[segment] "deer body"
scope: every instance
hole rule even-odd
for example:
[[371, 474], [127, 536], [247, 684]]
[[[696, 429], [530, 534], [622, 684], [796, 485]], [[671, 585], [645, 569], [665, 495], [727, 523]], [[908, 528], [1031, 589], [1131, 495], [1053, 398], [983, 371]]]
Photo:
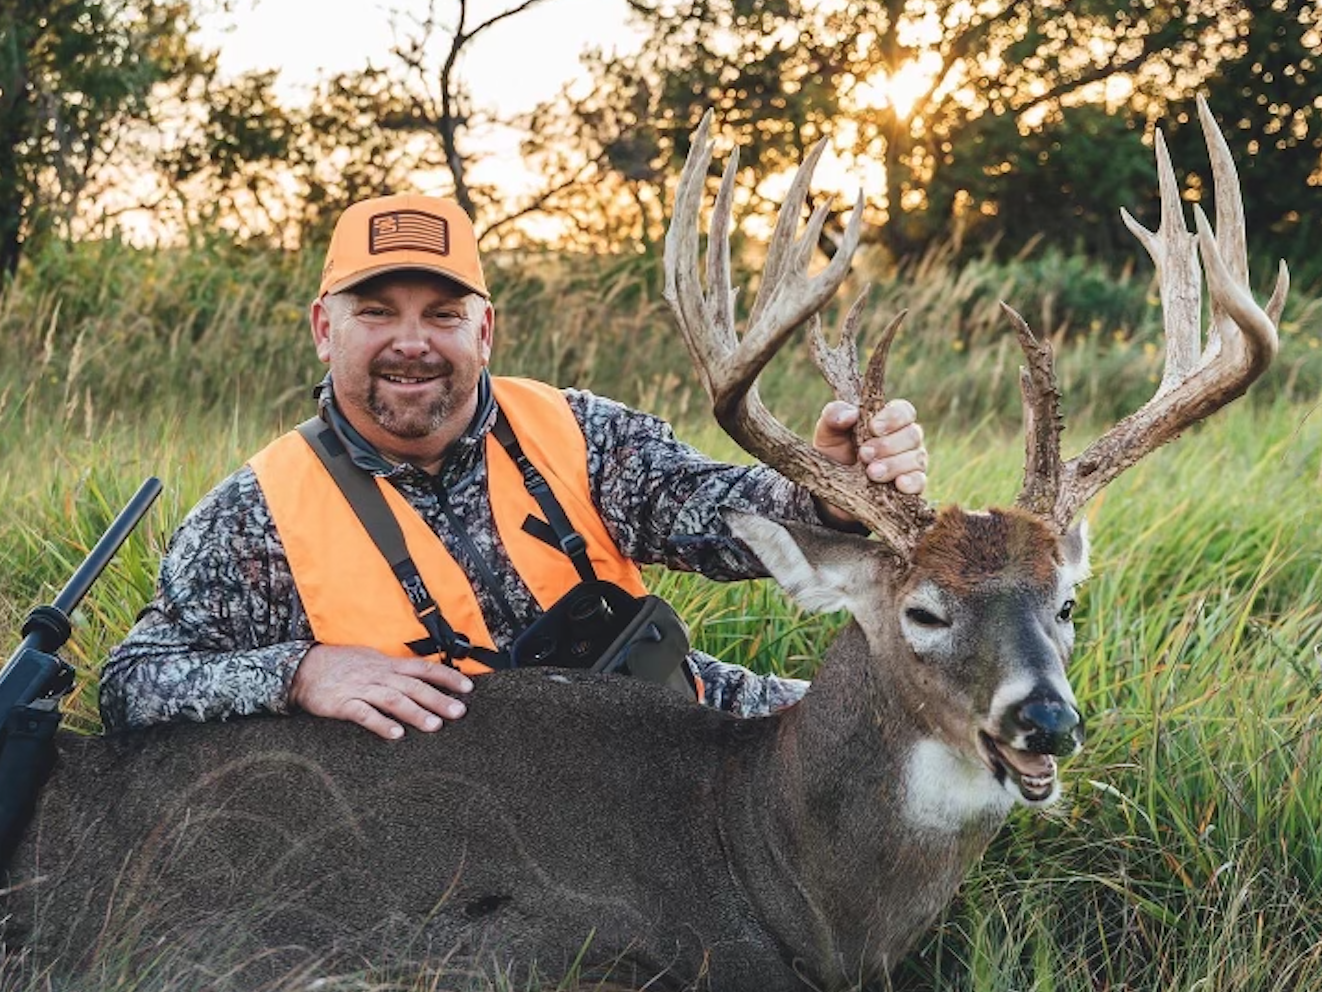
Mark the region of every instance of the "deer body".
[[[169, 946], [217, 971], [216, 955], [248, 984], [323, 956], [341, 963], [450, 959], [467, 967], [559, 978], [574, 962], [630, 980], [751, 990], [847, 986], [884, 973], [927, 928], [1002, 822], [1016, 795], [981, 757], [972, 727], [996, 727], [995, 691], [963, 697], [951, 679], [984, 667], [989, 688], [1005, 684], [1007, 651], [982, 649], [1007, 630], [966, 630], [973, 657], [917, 657], [902, 628], [907, 592], [887, 576], [892, 563], [879, 545], [857, 538], [746, 520], [736, 523], [784, 582], [850, 606], [858, 619], [831, 645], [820, 677], [802, 703], [774, 717], [745, 721], [696, 707], [651, 684], [532, 670], [479, 678], [468, 717], [440, 733], [387, 744], [351, 726], [296, 716], [181, 727], [105, 739], [65, 738], [59, 766], [13, 868], [3, 906], [9, 945], [27, 944], [38, 960], [77, 968], [114, 953], [119, 938], [140, 956]], [[1033, 552], [1048, 555], [1049, 584], [1035, 589], [1049, 624], [1057, 608], [1057, 542], [1048, 536]], [[1053, 653], [1024, 685], [1054, 686], [1065, 694], [1062, 653]], [[1044, 563], [1004, 561], [996, 567], [1032, 572]], [[1022, 612], [999, 592], [1004, 611]]]

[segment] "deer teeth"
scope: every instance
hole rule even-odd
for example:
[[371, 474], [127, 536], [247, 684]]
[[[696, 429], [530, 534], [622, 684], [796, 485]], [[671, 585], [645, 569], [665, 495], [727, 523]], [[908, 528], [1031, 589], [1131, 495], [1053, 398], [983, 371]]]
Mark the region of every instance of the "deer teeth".
[[1050, 798], [1055, 789], [1057, 766], [1055, 758], [1048, 754], [1040, 754], [1019, 749], [998, 740], [985, 733], [980, 733], [980, 739], [992, 772], [1003, 781], [1008, 777], [1014, 782], [1023, 798], [1030, 803], [1042, 802]]

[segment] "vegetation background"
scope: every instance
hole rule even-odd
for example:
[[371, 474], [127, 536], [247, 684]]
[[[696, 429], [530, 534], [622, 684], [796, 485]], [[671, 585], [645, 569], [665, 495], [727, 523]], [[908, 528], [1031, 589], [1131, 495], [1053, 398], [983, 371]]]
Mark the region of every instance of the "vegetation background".
[[[1129, 472], [1088, 508], [1096, 573], [1082, 596], [1072, 680], [1089, 719], [1088, 748], [1066, 766], [1067, 797], [1047, 815], [1016, 815], [926, 944], [898, 970], [896, 988], [992, 990], [1322, 990], [1322, 530], [1315, 523], [1322, 500], [1322, 272], [1308, 236], [1322, 223], [1321, 41], [1317, 6], [1295, 2], [814, 3], [725, 1], [631, 4], [651, 40], [626, 60], [595, 52], [584, 61], [591, 95], [561, 94], [517, 125], [546, 188], [514, 197], [470, 181], [479, 97], [463, 87], [464, 46], [483, 31], [516, 30], [525, 2], [481, 22], [458, 0], [404, 32], [387, 68], [329, 78], [303, 108], [280, 104], [268, 73], [225, 81], [191, 39], [194, 8], [181, 2], [0, 4], [0, 465], [0, 627], [16, 645], [23, 614], [51, 597], [145, 475], [161, 476], [166, 493], [80, 609], [67, 653], [83, 674], [67, 723], [95, 732], [96, 669], [148, 596], [169, 534], [195, 500], [275, 433], [303, 418], [319, 371], [306, 338], [306, 301], [317, 281], [326, 221], [347, 199], [399, 185], [422, 169], [471, 206], [483, 228], [498, 311], [497, 369], [594, 389], [671, 417], [683, 436], [719, 457], [740, 457], [714, 428], [660, 296], [659, 240], [676, 165], [701, 108], [713, 104], [726, 147], [742, 147], [740, 273], [749, 302], [775, 177], [823, 134], [841, 161], [886, 166], [867, 202], [871, 227], [847, 295], [869, 283], [869, 341], [899, 308], [910, 312], [892, 361], [892, 393], [915, 398], [930, 436], [933, 499], [977, 505], [1011, 500], [1021, 471], [1016, 348], [996, 301], [1009, 300], [1056, 346], [1071, 451], [1148, 398], [1161, 374], [1161, 326], [1151, 267], [1115, 220], [1116, 206], [1153, 218], [1152, 125], [1168, 124], [1181, 192], [1191, 202], [1211, 198], [1198, 128], [1186, 126], [1194, 91], [1209, 92], [1241, 168], [1260, 298], [1281, 255], [1296, 274], [1277, 364], [1244, 400]], [[704, 649], [755, 668], [808, 675], [839, 617], [804, 618], [766, 584], [720, 586], [657, 573], [653, 584], [680, 604]], [[826, 397], [802, 351], [781, 355], [761, 385], [773, 410], [805, 429]], [[143, 201], [164, 233], [155, 245], [139, 246], [120, 222], [132, 212], [107, 200], [130, 168], [155, 177]]]

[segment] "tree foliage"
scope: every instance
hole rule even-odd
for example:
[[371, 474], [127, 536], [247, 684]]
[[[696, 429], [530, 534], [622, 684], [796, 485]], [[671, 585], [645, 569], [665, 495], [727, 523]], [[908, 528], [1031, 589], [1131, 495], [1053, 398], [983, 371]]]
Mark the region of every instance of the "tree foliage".
[[[1298, 272], [1314, 279], [1322, 277], [1322, 265], [1316, 262], [1316, 232], [1322, 228], [1322, 7], [1285, 0], [1240, 0], [1231, 29], [1223, 41], [1217, 67], [1202, 86], [1233, 147], [1246, 197], [1246, 210], [1251, 240], [1259, 252], [1286, 257]], [[1174, 126], [1167, 133], [1176, 162], [1187, 166], [1207, 161], [1191, 97], [1170, 107]], [[1206, 195], [1196, 175], [1184, 177], [1190, 199]]]
[[[1204, 91], [1224, 123], [1242, 169], [1248, 212], [1259, 247], [1306, 259], [1307, 236], [1322, 220], [1321, 25], [1317, 6], [1286, 0], [724, 0], [627, 0], [646, 37], [636, 53], [591, 52], [584, 58], [584, 77], [522, 118], [501, 117], [471, 92], [462, 72], [472, 42], [547, 0], [503, 0], [475, 18], [476, 0], [434, 0], [420, 15], [394, 14], [396, 41], [385, 62], [321, 79], [305, 105], [287, 106], [277, 98], [275, 70], [223, 80], [210, 59], [189, 47], [190, 6], [182, 0], [0, 0], [0, 264], [12, 269], [27, 239], [62, 230], [98, 191], [136, 171], [160, 177], [147, 205], [185, 227], [295, 245], [321, 235], [342, 206], [363, 196], [415, 186], [449, 193], [474, 214], [487, 246], [513, 244], [531, 236], [518, 222], [536, 214], [554, 243], [599, 251], [649, 251], [665, 228], [670, 191], [700, 115], [714, 109], [721, 154], [739, 146], [739, 215], [763, 219], [778, 204], [789, 172], [817, 139], [829, 142], [817, 184], [843, 192], [822, 245], [828, 249], [859, 182], [866, 193], [867, 238], [897, 257], [915, 256], [936, 242], [1015, 251], [1038, 238], [1105, 258], [1132, 257], [1133, 243], [1117, 219], [1119, 205], [1143, 214], [1156, 199], [1150, 132], [1163, 122], [1188, 199], [1201, 198], [1205, 158], [1192, 109], [1193, 93]], [[522, 133], [524, 162], [541, 174], [541, 187], [514, 196], [484, 181], [479, 138], [503, 129]]]
[[536, 192], [515, 203], [474, 175], [482, 161], [471, 134], [499, 129], [508, 123], [473, 97], [462, 73], [463, 60], [473, 40], [549, 0], [513, 0], [481, 19], [473, 17], [473, 0], [428, 4], [420, 16], [398, 11], [391, 16], [396, 38], [385, 63], [335, 74], [319, 81], [306, 105], [283, 107], [274, 95], [275, 73], [255, 73], [226, 81], [210, 78], [199, 84], [189, 106], [196, 112], [183, 140], [165, 156], [174, 197], [191, 223], [222, 223], [242, 233], [259, 234], [286, 245], [325, 235], [338, 212], [356, 199], [419, 186], [456, 198], [491, 243], [511, 220], [541, 206]]
[[203, 61], [187, 42], [193, 26], [191, 6], [183, 0], [0, 0], [0, 270], [13, 272], [26, 245], [49, 230], [67, 227], [87, 186], [135, 125], [151, 121], [156, 110], [152, 99], [158, 87], [202, 69]]
[[[647, 244], [664, 225], [665, 177], [675, 175], [697, 120], [707, 107], [715, 108], [721, 134], [739, 146], [747, 182], [789, 169], [813, 140], [826, 135], [836, 158], [866, 182], [872, 237], [896, 256], [911, 255], [952, 236], [969, 245], [1003, 244], [1015, 249], [1037, 236], [1106, 256], [1133, 250], [1116, 210], [1150, 200], [1156, 179], [1144, 140], [1167, 110], [1183, 115], [1199, 87], [1210, 89], [1215, 106], [1238, 107], [1251, 80], [1261, 129], [1285, 130], [1285, 106], [1294, 132], [1317, 110], [1301, 111], [1310, 81], [1316, 94], [1316, 15], [1287, 0], [1249, 0], [1229, 6], [1212, 0], [858, 0], [825, 3], [806, 0], [629, 0], [650, 33], [641, 51], [621, 58], [597, 54], [587, 66], [595, 81], [587, 98], [565, 96], [541, 109], [527, 150], [553, 172], [576, 160], [571, 148], [601, 164], [592, 188], [564, 195], [582, 213], [593, 197], [607, 197], [612, 220], [591, 236]], [[1316, 155], [1306, 148], [1291, 168], [1316, 170]], [[1274, 81], [1288, 79], [1299, 95], [1281, 100]], [[762, 209], [776, 197], [753, 195], [751, 209]]]

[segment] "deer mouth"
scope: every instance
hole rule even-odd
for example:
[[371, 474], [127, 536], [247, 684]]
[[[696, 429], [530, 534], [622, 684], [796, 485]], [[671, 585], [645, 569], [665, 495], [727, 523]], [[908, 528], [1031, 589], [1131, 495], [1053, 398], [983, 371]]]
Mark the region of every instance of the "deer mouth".
[[979, 732], [979, 740], [984, 760], [998, 780], [1003, 784], [1013, 783], [1021, 799], [1027, 804], [1034, 805], [1049, 803], [1055, 797], [1057, 785], [1057, 764], [1054, 756], [1018, 749], [983, 732]]

